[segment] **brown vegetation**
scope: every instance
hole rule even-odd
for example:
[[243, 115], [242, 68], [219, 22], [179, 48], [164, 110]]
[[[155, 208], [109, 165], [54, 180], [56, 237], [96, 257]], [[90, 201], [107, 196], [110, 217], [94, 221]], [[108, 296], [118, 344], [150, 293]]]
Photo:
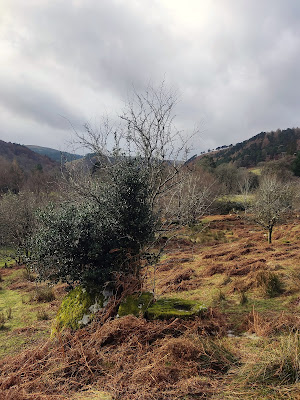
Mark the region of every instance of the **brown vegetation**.
[[233, 356], [222, 345], [212, 341], [208, 334], [225, 334], [226, 322], [220, 314], [211, 311], [206, 318], [193, 321], [157, 321], [151, 322], [131, 316], [109, 321], [102, 325], [96, 320], [89, 328], [77, 331], [75, 335], [70, 332], [59, 338], [56, 343], [48, 342], [42, 347], [29, 350], [17, 356], [4, 359], [0, 364], [0, 395], [2, 399], [63, 399], [89, 385], [110, 391], [115, 398], [130, 399], [178, 399], [190, 394], [197, 394], [201, 398], [215, 391], [215, 383], [209, 378], [224, 374], [234, 362]]
[[[168, 242], [165, 256], [155, 269], [155, 288], [157, 297], [166, 295], [202, 301], [211, 308], [205, 315], [194, 320], [149, 321], [131, 316], [112, 320], [110, 311], [116, 308], [113, 303], [107, 316], [98, 316], [91, 325], [76, 332], [66, 332], [54, 341], [50, 341], [17, 355], [0, 360], [0, 399], [34, 400], [75, 399], [75, 393], [85, 394], [90, 389], [110, 392], [113, 399], [149, 399], [153, 400], [210, 398], [221, 400], [234, 398], [231, 392], [236, 393], [236, 398], [251, 399], [279, 399], [287, 393], [293, 393], [288, 398], [297, 399], [297, 387], [275, 386], [280, 370], [285, 368], [285, 358], [277, 352], [274, 356], [274, 366], [268, 361], [268, 377], [272, 386], [261, 386], [263, 366], [260, 360], [260, 353], [267, 355], [275, 342], [280, 344], [279, 349], [285, 349], [283, 342], [288, 335], [300, 329], [299, 307], [300, 257], [299, 251], [300, 227], [292, 221], [277, 228], [272, 246], [268, 245], [264, 239], [263, 232], [250, 223], [242, 223], [237, 216], [208, 218], [209, 229], [228, 231], [226, 243], [222, 240], [211, 245], [189, 241], [181, 230], [178, 238]], [[152, 290], [154, 277], [148, 267], [143, 289]], [[22, 289], [22, 277], [19, 273], [10, 283], [10, 287]], [[249, 386], [243, 371], [250, 371], [253, 364], [257, 370]], [[36, 309], [38, 322], [46, 321], [48, 310]], [[33, 290], [33, 283], [27, 280], [24, 289]], [[2, 275], [6, 279], [12, 269], [2, 269]], [[34, 335], [33, 327], [18, 328], [28, 330], [28, 335]], [[54, 290], [58, 297], [63, 287]], [[233, 338], [227, 338], [227, 332], [232, 332]], [[240, 380], [236, 380], [239, 374], [244, 375]], [[128, 282], [125, 292], [133, 282]]]

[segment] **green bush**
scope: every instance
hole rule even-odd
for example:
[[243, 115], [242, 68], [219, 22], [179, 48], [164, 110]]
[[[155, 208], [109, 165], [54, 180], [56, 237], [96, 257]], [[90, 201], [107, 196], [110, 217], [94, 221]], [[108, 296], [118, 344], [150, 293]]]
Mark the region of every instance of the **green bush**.
[[31, 263], [35, 268], [41, 279], [61, 280], [70, 283], [81, 284], [86, 287], [102, 286], [105, 282], [113, 280], [115, 272], [126, 274], [138, 273], [140, 265], [139, 261], [146, 243], [153, 238], [155, 221], [151, 207], [147, 172], [139, 160], [125, 160], [113, 166], [109, 171], [109, 176], [99, 182], [95, 176], [95, 192], [87, 194], [81, 201], [75, 202], [68, 201], [57, 206], [51, 205], [45, 210], [39, 213], [39, 227], [32, 239], [31, 248]]

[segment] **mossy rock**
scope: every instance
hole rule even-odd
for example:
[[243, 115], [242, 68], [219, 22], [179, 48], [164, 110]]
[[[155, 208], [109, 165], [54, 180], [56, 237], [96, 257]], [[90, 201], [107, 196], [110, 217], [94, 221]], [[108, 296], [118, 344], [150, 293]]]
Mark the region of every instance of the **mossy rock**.
[[207, 310], [207, 307], [202, 303], [196, 301], [180, 299], [176, 298], [162, 298], [150, 305], [146, 312], [146, 317], [149, 319], [167, 319], [178, 318], [189, 319], [202, 314]]
[[99, 309], [103, 307], [103, 298], [102, 293], [98, 296], [90, 294], [88, 291], [81, 286], [77, 286], [77, 287], [70, 291], [64, 298], [59, 309], [55, 320], [53, 325], [51, 334], [52, 336], [66, 328], [70, 328], [75, 330], [85, 325], [92, 320], [95, 312]]
[[145, 292], [141, 294], [131, 295], [127, 296], [124, 300], [120, 305], [118, 310], [118, 314], [120, 317], [131, 314], [135, 316], [144, 315], [149, 306], [153, 301], [153, 294], [149, 292]]

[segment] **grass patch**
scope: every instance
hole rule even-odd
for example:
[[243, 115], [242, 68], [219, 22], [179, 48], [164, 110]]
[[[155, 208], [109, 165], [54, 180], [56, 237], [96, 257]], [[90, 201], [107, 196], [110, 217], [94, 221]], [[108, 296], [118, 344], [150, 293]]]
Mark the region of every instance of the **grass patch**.
[[31, 323], [35, 320], [33, 311], [34, 307], [28, 304], [24, 304], [22, 301], [22, 294], [17, 291], [11, 290], [2, 290], [0, 293], [0, 310], [5, 314], [9, 312], [13, 318], [7, 319], [7, 325], [10, 330], [23, 327]]
[[270, 311], [279, 313], [287, 309], [290, 302], [290, 297], [285, 298], [284, 300], [280, 297], [260, 299], [255, 298], [251, 297], [247, 293], [247, 302], [241, 305], [240, 299], [241, 297], [240, 292], [236, 294], [231, 296], [231, 302], [228, 302], [227, 305], [226, 313], [238, 313], [242, 312], [246, 313], [251, 312], [254, 306], [256, 311], [262, 313]]
[[5, 289], [0, 291], [0, 314], [3, 314], [4, 320], [4, 325], [2, 330], [0, 330], [0, 357], [20, 351], [25, 344], [32, 343], [38, 338], [49, 334], [49, 327], [43, 327], [41, 332], [38, 326], [36, 326], [36, 306], [28, 303], [24, 303], [23, 298], [24, 295], [20, 292], [16, 290], [9, 290]]
[[45, 310], [41, 309], [43, 310], [38, 310], [37, 315], [37, 320], [40, 321], [45, 321], [50, 319], [50, 317], [48, 313]]
[[[229, 202], [244, 203], [245, 201], [245, 196], [241, 194], [233, 194], [229, 195], [225, 195], [221, 197], [218, 198], [218, 201]], [[254, 197], [254, 194], [248, 194], [246, 198], [246, 201], [249, 202], [253, 201]]]
[[[13, 270], [9, 271], [9, 274], [4, 275], [4, 273], [3, 272], [2, 276], [3, 281], [2, 286], [5, 290], [6, 289], [13, 283], [14, 283], [17, 281], [24, 281], [23, 278], [23, 268], [18, 267], [15, 269], [11, 269]], [[0, 271], [1, 273], [1, 269]]]
[[263, 289], [263, 292], [266, 297], [271, 298], [275, 297], [279, 295], [284, 292], [283, 285], [283, 284], [278, 275], [272, 272], [266, 271], [260, 271], [257, 276], [257, 282], [259, 286]]
[[300, 335], [298, 330], [296, 332], [279, 338], [275, 344], [273, 339], [260, 353], [259, 358], [255, 363], [247, 364], [241, 371], [241, 377], [250, 383], [258, 383], [262, 384], [266, 383], [285, 384], [293, 384], [299, 382], [300, 378]]
[[44, 286], [42, 287], [37, 287], [34, 291], [32, 295], [30, 296], [30, 300], [33, 301], [41, 303], [46, 302], [50, 302], [54, 300], [55, 300], [55, 294], [53, 288], [48, 286]]

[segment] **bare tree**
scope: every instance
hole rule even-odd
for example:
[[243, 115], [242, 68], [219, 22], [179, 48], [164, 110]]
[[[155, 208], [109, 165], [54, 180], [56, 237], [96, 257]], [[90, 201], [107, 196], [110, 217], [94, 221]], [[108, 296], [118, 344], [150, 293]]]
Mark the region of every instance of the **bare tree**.
[[166, 197], [165, 212], [165, 217], [169, 220], [175, 217], [178, 222], [183, 225], [191, 225], [196, 223], [196, 221], [204, 215], [208, 213], [210, 208], [217, 197], [218, 191], [218, 186], [215, 178], [210, 174], [202, 170], [193, 171], [193, 170], [186, 169], [181, 171], [178, 184], [173, 189], [169, 197]]
[[248, 211], [252, 216], [253, 220], [268, 231], [268, 242], [272, 243], [272, 235], [274, 226], [284, 220], [285, 217], [291, 212], [294, 195], [294, 191], [292, 185], [289, 183], [284, 183], [273, 176], [264, 176], [262, 179], [258, 188], [254, 202], [250, 207]]
[[224, 194], [235, 194], [238, 190], [238, 185], [237, 181], [238, 171], [237, 167], [233, 164], [228, 163], [230, 164], [222, 164], [218, 166], [215, 170], [216, 175], [219, 180], [220, 184], [222, 184], [224, 188]]
[[21, 192], [18, 194], [8, 192], [1, 197], [0, 202], [0, 245], [10, 248], [14, 256], [19, 262], [28, 256], [28, 241], [34, 227], [35, 221], [34, 213], [38, 205], [38, 200], [35, 194], [31, 192]]
[[96, 156], [93, 162], [94, 166], [104, 169], [113, 166], [120, 156], [133, 157], [140, 157], [142, 163], [147, 169], [150, 176], [150, 185], [153, 208], [159, 197], [172, 189], [178, 182], [177, 176], [182, 169], [189, 152], [189, 144], [192, 137], [195, 133], [185, 136], [174, 127], [174, 111], [177, 101], [176, 94], [162, 83], [158, 88], [149, 86], [142, 94], [135, 90], [125, 106], [120, 118], [120, 124], [110, 123], [109, 118], [104, 118], [101, 126], [97, 129], [93, 129], [90, 124], [85, 124], [85, 131], [81, 133], [76, 132], [78, 143], [82, 146], [89, 148]]
[[189, 141], [192, 135], [185, 137], [174, 127], [174, 113], [177, 100], [176, 94], [172, 91], [167, 89], [163, 82], [158, 88], [148, 87], [144, 93], [134, 92], [132, 97], [127, 104], [121, 118], [126, 123], [126, 139], [130, 150], [139, 155], [145, 160], [147, 167], [150, 171], [152, 179], [153, 202], [161, 194], [170, 188], [170, 183], [182, 168], [183, 163], [177, 163], [180, 158], [185, 160], [189, 152]]
[[239, 168], [237, 172], [237, 181], [238, 189], [241, 194], [243, 197], [243, 202], [246, 206], [248, 202], [249, 204], [249, 195], [252, 190], [258, 185], [258, 178], [256, 175], [249, 171], [245, 168]]
[[[176, 191], [182, 192], [180, 196], [187, 203], [188, 192], [183, 196], [184, 188], [183, 181], [188, 179], [190, 171], [186, 169], [185, 161], [188, 157], [191, 139], [196, 132], [185, 135], [174, 127], [175, 108], [177, 101], [177, 95], [163, 83], [157, 88], [150, 86], [142, 93], [135, 90], [125, 105], [118, 124], [109, 122], [108, 118], [104, 118], [101, 126], [95, 130], [90, 124], [86, 124], [84, 133], [76, 132], [78, 144], [89, 149], [94, 155], [91, 159], [90, 170], [88, 174], [73, 163], [69, 167], [67, 179], [81, 196], [93, 197], [97, 202], [97, 196], [101, 195], [101, 191], [97, 190], [98, 178], [104, 179], [118, 164], [120, 160], [130, 158], [139, 158], [140, 166], [147, 171], [151, 208], [161, 216], [164, 212], [163, 207], [168, 203], [169, 199], [176, 196]], [[162, 223], [156, 225], [156, 243], [170, 228], [173, 218], [161, 219]], [[193, 193], [193, 202], [197, 198], [197, 215], [200, 209], [204, 210], [201, 196], [196, 191], [196, 185], [191, 180], [187, 185]], [[163, 244], [156, 254], [148, 258], [153, 260], [158, 258], [163, 250]], [[153, 247], [153, 243], [149, 243], [149, 252]]]

